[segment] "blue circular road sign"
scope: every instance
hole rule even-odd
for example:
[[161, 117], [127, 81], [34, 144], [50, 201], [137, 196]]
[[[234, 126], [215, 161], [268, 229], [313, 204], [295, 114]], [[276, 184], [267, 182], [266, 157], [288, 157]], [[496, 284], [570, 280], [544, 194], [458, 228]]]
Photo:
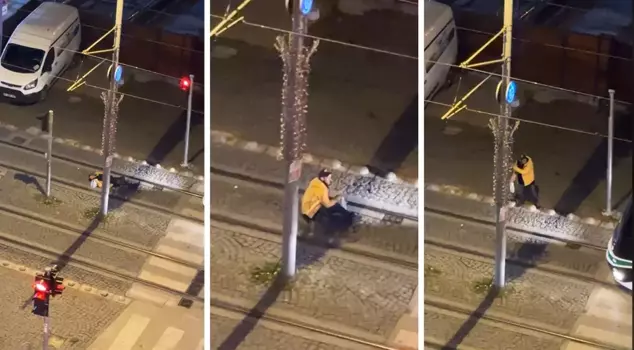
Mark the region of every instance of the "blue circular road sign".
[[308, 15], [312, 10], [313, 4], [313, 0], [301, 0], [300, 5], [300, 9], [302, 14], [304, 15]]
[[516, 94], [516, 84], [514, 81], [510, 81], [508, 86], [507, 87], [505, 96], [506, 100], [506, 102], [510, 104], [511, 103], [515, 100]]
[[115, 70], [114, 75], [115, 82], [117, 82], [117, 83], [121, 81], [123, 70], [122, 66], [118, 65]]

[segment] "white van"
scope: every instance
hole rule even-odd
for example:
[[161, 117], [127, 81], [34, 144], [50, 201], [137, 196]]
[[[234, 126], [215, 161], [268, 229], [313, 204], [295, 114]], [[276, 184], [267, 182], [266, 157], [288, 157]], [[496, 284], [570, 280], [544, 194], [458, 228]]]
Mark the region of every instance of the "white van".
[[81, 30], [78, 10], [74, 7], [59, 3], [49, 2], [44, 2], [25, 18], [17, 27], [8, 41], [0, 59], [0, 92], [2, 99], [6, 101], [32, 103], [45, 99], [50, 88], [58, 78], [71, 64], [75, 53], [79, 50], [81, 39]]
[[449, 6], [435, 1], [425, 1], [424, 6], [424, 43], [425, 47], [424, 52], [425, 67], [424, 84], [424, 95], [425, 100], [432, 98], [447, 82], [447, 77], [451, 66], [456, 63], [458, 47], [456, 28], [452, 10]]

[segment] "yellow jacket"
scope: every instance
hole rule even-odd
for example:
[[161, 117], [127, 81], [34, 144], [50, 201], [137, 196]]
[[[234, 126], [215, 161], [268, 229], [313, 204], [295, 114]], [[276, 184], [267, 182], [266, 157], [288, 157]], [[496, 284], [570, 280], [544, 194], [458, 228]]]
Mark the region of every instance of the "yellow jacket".
[[323, 206], [327, 208], [331, 207], [337, 202], [330, 199], [328, 192], [328, 186], [318, 178], [314, 178], [309, 184], [301, 200], [301, 213], [312, 219], [319, 209]]
[[530, 157], [526, 157], [529, 159], [526, 163], [523, 168], [519, 168], [516, 163], [514, 164], [513, 169], [517, 174], [521, 175], [521, 177], [523, 181], [523, 186], [527, 186], [533, 183], [535, 179], [534, 172], [534, 167], [532, 159]]
[[89, 175], [89, 181], [91, 181], [96, 180], [97, 188], [102, 188], [103, 186], [103, 182], [102, 180], [103, 176], [102, 172], [96, 172]]

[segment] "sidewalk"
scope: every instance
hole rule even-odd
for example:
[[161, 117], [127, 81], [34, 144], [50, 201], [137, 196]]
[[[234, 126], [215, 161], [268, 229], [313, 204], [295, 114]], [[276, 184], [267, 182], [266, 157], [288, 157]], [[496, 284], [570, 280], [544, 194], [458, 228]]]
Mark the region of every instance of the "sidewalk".
[[213, 298], [249, 309], [257, 303], [271, 316], [277, 315], [299, 321], [309, 325], [355, 336], [366, 340], [385, 344], [402, 316], [409, 311], [409, 305], [418, 284], [416, 271], [336, 250], [326, 250], [298, 242], [298, 263], [300, 267], [292, 290], [273, 295], [264, 292], [266, 288], [255, 285], [250, 279], [250, 271], [268, 262], [275, 262], [280, 258], [281, 246], [281, 237], [212, 221], [211, 267], [212, 271], [209, 287], [214, 291]]
[[[112, 170], [114, 174], [124, 175], [136, 179], [147, 181], [155, 187], [167, 187], [167, 188], [188, 190], [193, 192], [202, 193], [204, 188], [202, 178], [188, 171], [181, 173], [177, 170], [165, 169], [147, 165], [128, 157], [124, 158], [118, 154], [113, 157]], [[76, 141], [54, 138], [53, 151], [54, 156], [86, 164], [91, 168], [89, 171], [103, 170], [104, 160], [99, 150], [83, 145], [77, 144]], [[23, 131], [4, 124], [0, 129], [0, 140], [9, 144], [27, 148], [42, 152], [42, 156], [48, 150], [48, 140], [36, 127]], [[27, 163], [18, 161], [22, 157], [33, 160], [31, 166], [45, 170], [46, 158], [17, 149], [8, 145], [0, 144], [0, 152], [12, 161], [22, 165]], [[87, 177], [83, 177], [79, 183], [87, 183]], [[78, 178], [69, 172], [68, 176], [73, 179]], [[56, 167], [52, 169], [55, 175]], [[66, 167], [71, 166], [66, 163]]]
[[[606, 247], [614, 229], [614, 222], [605, 223], [597, 222], [590, 223], [583, 222], [576, 218], [571, 219], [557, 215], [552, 215], [542, 211], [532, 211], [522, 208], [510, 208], [507, 212], [507, 228], [516, 230], [533, 232], [563, 239]], [[458, 192], [454, 194], [440, 192], [441, 188], [425, 189], [425, 208], [438, 210], [478, 220], [495, 223], [495, 207], [490, 203], [486, 203], [486, 198], [474, 196], [470, 199], [468, 193]]]
[[[605, 207], [605, 192], [606, 144], [603, 138], [560, 130], [527, 123], [522, 123], [516, 132], [513, 148], [517, 156], [521, 153], [525, 153], [532, 157], [535, 163], [536, 180], [540, 187], [540, 203], [544, 208], [553, 209], [565, 215], [571, 213], [581, 217], [601, 218], [601, 212]], [[493, 137], [491, 131], [485, 127], [475, 126], [470, 122], [459, 121], [458, 115], [446, 122], [440, 120], [440, 114], [433, 114], [426, 110], [425, 127], [425, 184], [431, 184], [456, 186], [464, 192], [469, 192], [481, 195], [492, 195], [493, 149]], [[613, 204], [615, 208], [624, 205], [624, 199], [631, 191], [632, 167], [630, 153], [631, 145], [615, 141], [614, 147], [613, 192]], [[533, 113], [546, 113], [553, 112], [534, 101], [529, 107], [534, 109]], [[487, 121], [490, 117], [470, 115], [469, 118]], [[579, 121], [575, 128], [583, 128], [584, 120]], [[523, 111], [517, 113], [523, 118], [528, 118]], [[545, 122], [558, 123], [547, 119]]]
[[[531, 269], [527, 270], [512, 264], [507, 265], [507, 282], [508, 290], [504, 298], [495, 300], [490, 303], [484, 301], [485, 296], [473, 291], [475, 284], [493, 275], [493, 262], [489, 259], [484, 259], [465, 254], [444, 251], [436, 248], [426, 247], [425, 256], [425, 264], [434, 268], [438, 273], [425, 275], [425, 302], [463, 309], [471, 312], [477, 308], [486, 310], [486, 315], [540, 328], [550, 331], [571, 334], [578, 328], [577, 322], [585, 313], [593, 290], [600, 287], [582, 281]], [[488, 321], [479, 320], [473, 327], [473, 322], [465, 321], [467, 316], [458, 316], [442, 309], [426, 305], [425, 337], [444, 344], [449, 342], [457, 334], [462, 335], [461, 345], [473, 349], [504, 349], [498, 344], [514, 344], [514, 349], [522, 350], [535, 349], [561, 349], [566, 340]], [[603, 323], [613, 324], [618, 315], [603, 313]], [[622, 335], [627, 331], [631, 334], [631, 330], [611, 327], [611, 331]], [[596, 338], [601, 342], [612, 342], [611, 338]], [[583, 337], [595, 337], [586, 333]], [[631, 301], [627, 310], [631, 310]]]
[[149, 303], [133, 301], [118, 318], [111, 323], [86, 350], [117, 350], [152, 349], [203, 350], [204, 342], [204, 316], [202, 310], [189, 310], [181, 308], [163, 306], [159, 307]]
[[[51, 336], [49, 340], [50, 349], [86, 349], [100, 331], [117, 317], [124, 309], [126, 305], [103, 297], [71, 288], [67, 288], [61, 297], [57, 297], [51, 300], [50, 307], [50, 328]], [[5, 320], [0, 328], [0, 349], [42, 349], [42, 340], [43, 318], [31, 314], [30, 286], [33, 281], [33, 275], [12, 270], [4, 267], [0, 267], [0, 278], [4, 281], [0, 285], [0, 292], [3, 296], [0, 302], [0, 319]], [[29, 302], [25, 308], [21, 307], [25, 302]]]
[[[310, 162], [306, 161], [303, 166], [300, 183], [300, 187], [304, 188], [311, 179], [315, 177], [321, 168], [325, 167], [334, 169], [333, 177], [335, 181], [332, 187], [334, 191], [343, 191], [348, 201], [416, 218], [418, 214], [418, 187], [405, 183], [392, 182], [385, 179], [369, 175], [360, 175], [361, 168], [343, 164], [338, 168], [319, 158], [311, 157]], [[249, 177], [282, 185], [286, 178], [284, 162], [276, 160], [276, 149], [265, 145], [241, 141], [225, 134], [215, 133], [212, 140], [212, 151], [214, 155], [211, 161], [211, 169], [239, 174]]]

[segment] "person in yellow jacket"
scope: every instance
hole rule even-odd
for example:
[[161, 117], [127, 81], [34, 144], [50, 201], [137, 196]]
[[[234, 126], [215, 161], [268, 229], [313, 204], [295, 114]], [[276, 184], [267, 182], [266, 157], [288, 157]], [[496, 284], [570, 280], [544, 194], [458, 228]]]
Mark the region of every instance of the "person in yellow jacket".
[[322, 169], [315, 178], [311, 180], [302, 197], [301, 204], [301, 211], [305, 218], [311, 221], [326, 225], [327, 228], [337, 230], [346, 230], [352, 226], [354, 218], [354, 214], [348, 211], [340, 202], [343, 198], [340, 196], [330, 197], [329, 192], [329, 188], [332, 183], [332, 173], [327, 169]]
[[535, 182], [534, 164], [531, 158], [524, 154], [522, 154], [513, 167], [514, 176], [520, 186], [520, 191], [518, 191], [517, 202], [518, 205], [523, 205], [524, 201], [529, 201], [539, 208], [538, 187]]
[[[103, 186], [103, 173], [98, 171], [97, 171], [90, 174], [88, 179], [90, 184], [91, 189], [97, 188], [101, 189]], [[119, 177], [111, 176], [111, 188], [117, 188], [126, 183], [125, 177]]]

